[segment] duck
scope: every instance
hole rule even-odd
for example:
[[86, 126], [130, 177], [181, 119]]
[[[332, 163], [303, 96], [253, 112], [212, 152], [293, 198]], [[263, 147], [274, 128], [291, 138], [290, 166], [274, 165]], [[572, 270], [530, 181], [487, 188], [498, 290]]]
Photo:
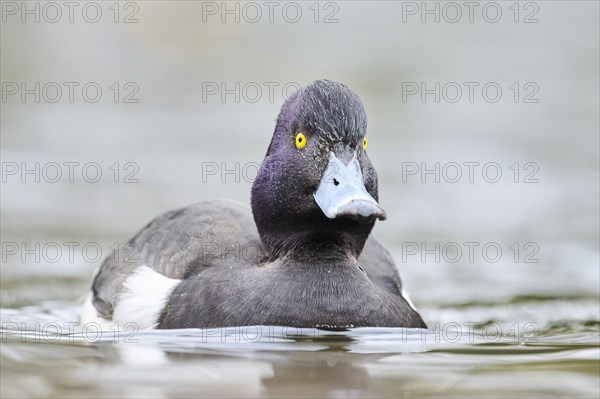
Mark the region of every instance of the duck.
[[292, 93], [282, 104], [268, 149], [251, 187], [250, 206], [232, 200], [207, 200], [159, 215], [127, 242], [127, 248], [134, 248], [134, 260], [110, 255], [103, 261], [94, 276], [90, 293], [85, 301], [81, 317], [81, 323], [97, 322], [102, 326], [132, 323], [141, 329], [215, 328], [241, 326], [282, 326], [339, 330], [357, 327], [391, 327], [428, 328], [406, 293], [393, 258], [381, 242], [371, 232], [376, 222], [386, 220], [387, 214], [379, 204], [377, 173], [367, 154], [367, 116], [360, 98], [344, 84], [329, 80], [316, 80]]

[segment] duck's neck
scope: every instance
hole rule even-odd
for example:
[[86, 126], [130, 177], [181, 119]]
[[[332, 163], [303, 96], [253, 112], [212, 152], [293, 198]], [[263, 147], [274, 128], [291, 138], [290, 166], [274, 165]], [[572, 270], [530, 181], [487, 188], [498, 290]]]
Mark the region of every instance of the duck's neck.
[[361, 253], [368, 235], [363, 237], [347, 233], [333, 232], [291, 232], [283, 236], [284, 240], [269, 240], [265, 245], [269, 253], [271, 260], [280, 258], [284, 258], [296, 261], [309, 263], [319, 259], [328, 259], [332, 261], [338, 261], [345, 262], [349, 260], [356, 260]]

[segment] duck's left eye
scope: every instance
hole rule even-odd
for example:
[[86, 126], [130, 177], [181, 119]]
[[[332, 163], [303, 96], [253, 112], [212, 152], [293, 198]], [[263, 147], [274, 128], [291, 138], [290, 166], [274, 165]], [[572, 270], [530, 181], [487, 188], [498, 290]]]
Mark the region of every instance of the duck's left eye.
[[306, 136], [302, 133], [298, 133], [295, 138], [295, 143], [297, 148], [300, 149], [304, 148], [306, 145], [307, 141]]
[[368, 141], [366, 137], [364, 138], [363, 139], [363, 144], [362, 142], [363, 149], [365, 149], [366, 150], [368, 146]]

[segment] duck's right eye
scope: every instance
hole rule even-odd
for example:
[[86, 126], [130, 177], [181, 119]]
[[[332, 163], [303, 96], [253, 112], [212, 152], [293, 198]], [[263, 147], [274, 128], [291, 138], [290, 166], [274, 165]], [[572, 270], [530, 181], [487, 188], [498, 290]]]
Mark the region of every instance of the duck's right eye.
[[301, 149], [305, 147], [307, 142], [306, 136], [302, 133], [301, 132], [296, 135], [295, 140], [296, 147], [299, 149]]

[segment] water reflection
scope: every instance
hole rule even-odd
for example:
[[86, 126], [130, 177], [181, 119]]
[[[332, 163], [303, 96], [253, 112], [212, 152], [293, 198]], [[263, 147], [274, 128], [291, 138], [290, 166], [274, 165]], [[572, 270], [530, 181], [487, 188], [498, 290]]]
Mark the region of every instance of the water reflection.
[[[513, 339], [505, 337], [498, 343], [486, 343], [484, 337], [478, 334], [456, 343], [440, 342], [423, 343], [422, 335], [402, 329], [359, 329], [325, 334], [308, 331], [286, 335], [283, 327], [262, 328], [270, 332], [251, 342], [237, 341], [230, 335], [217, 336], [214, 331], [186, 330], [140, 332], [137, 336], [138, 342], [122, 343], [126, 335], [119, 335], [116, 345], [111, 337], [91, 344], [80, 334], [59, 337], [60, 343], [22, 343], [19, 336], [3, 333], [2, 362], [6, 377], [11, 381], [8, 393], [19, 390], [31, 395], [74, 395], [84, 389], [86, 396], [127, 397], [143, 395], [162, 397], [220, 396], [226, 388], [227, 396], [252, 397], [261, 396], [272, 397], [297, 396], [300, 391], [303, 397], [350, 396], [373, 397], [443, 394], [485, 396], [492, 392], [500, 396], [518, 393], [526, 397], [535, 395], [545, 373], [554, 372], [554, 380], [545, 386], [555, 394], [567, 392], [585, 394], [593, 391], [591, 382], [597, 378], [599, 356], [595, 333], [582, 336], [566, 335], [556, 342], [550, 337], [536, 344], [515, 343]], [[21, 372], [34, 364], [33, 378]], [[379, 341], [379, 351], [369, 351], [375, 341]]]

